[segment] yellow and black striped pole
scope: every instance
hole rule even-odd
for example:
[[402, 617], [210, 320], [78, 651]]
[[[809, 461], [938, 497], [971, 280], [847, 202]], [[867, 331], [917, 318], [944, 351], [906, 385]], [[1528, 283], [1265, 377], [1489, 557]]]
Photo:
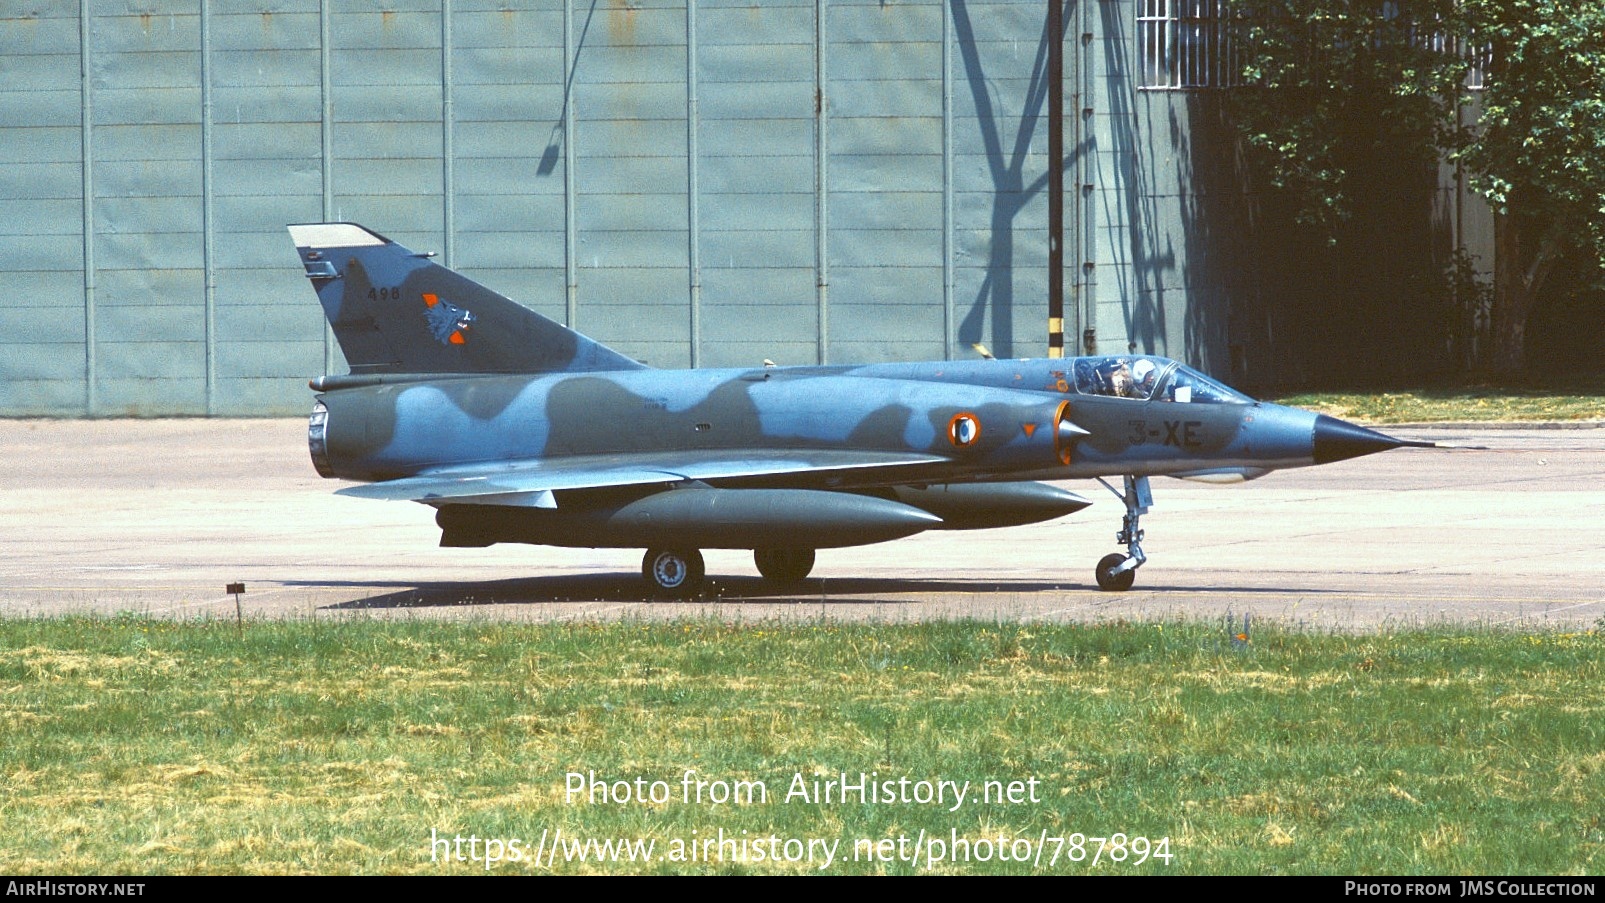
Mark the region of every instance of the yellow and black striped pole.
[[1063, 0], [1049, 0], [1048, 21], [1048, 88], [1049, 226], [1048, 357], [1054, 359], [1064, 357], [1063, 314], [1064, 303], [1063, 282], [1063, 166], [1064, 160], [1063, 137]]

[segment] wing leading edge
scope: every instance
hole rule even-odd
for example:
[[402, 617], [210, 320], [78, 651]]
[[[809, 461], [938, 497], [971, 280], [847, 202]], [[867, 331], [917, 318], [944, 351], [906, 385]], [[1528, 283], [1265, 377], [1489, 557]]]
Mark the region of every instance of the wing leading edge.
[[437, 468], [412, 476], [340, 489], [336, 494], [379, 500], [548, 508], [555, 507], [553, 491], [786, 475], [904, 468], [948, 462], [945, 458], [930, 454], [824, 450], [776, 450], [750, 449], [701, 460], [687, 460], [686, 453], [652, 453], [495, 462]]

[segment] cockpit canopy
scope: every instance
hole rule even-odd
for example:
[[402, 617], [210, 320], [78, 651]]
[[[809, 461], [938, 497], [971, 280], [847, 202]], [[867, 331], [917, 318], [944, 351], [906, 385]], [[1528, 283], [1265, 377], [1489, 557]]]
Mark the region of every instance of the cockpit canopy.
[[1252, 404], [1253, 399], [1173, 360], [1156, 356], [1119, 355], [1076, 359], [1074, 363], [1075, 387], [1081, 394], [1183, 403], [1202, 402]]

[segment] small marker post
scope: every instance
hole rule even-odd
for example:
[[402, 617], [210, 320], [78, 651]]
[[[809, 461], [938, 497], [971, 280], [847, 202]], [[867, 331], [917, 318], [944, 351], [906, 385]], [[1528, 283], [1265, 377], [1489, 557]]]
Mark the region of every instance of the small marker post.
[[226, 585], [226, 593], [233, 595], [236, 604], [237, 624], [237, 632], [243, 635], [243, 614], [240, 597], [245, 591], [245, 586], [243, 582], [235, 582]]

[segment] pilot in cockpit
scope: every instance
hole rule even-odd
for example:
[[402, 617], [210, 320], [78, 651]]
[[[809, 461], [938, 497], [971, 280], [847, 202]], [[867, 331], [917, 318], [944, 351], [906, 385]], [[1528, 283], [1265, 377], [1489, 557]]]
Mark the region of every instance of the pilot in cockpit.
[[1128, 398], [1135, 397], [1133, 375], [1126, 358], [1115, 358], [1111, 363], [1106, 376], [1109, 392], [1112, 396]]
[[1132, 368], [1132, 390], [1131, 397], [1146, 399], [1150, 398], [1153, 394], [1159, 370], [1151, 360], [1139, 359]]

